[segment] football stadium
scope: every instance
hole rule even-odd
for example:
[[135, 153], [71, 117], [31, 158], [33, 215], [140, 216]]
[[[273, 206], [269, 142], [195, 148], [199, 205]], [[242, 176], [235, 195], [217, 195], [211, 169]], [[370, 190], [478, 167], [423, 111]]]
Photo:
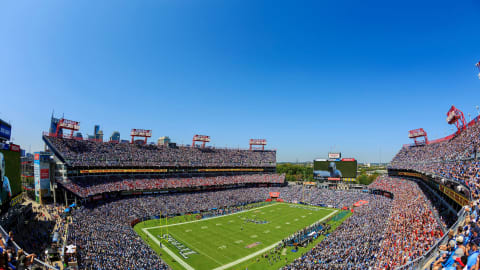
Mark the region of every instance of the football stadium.
[[470, 270], [480, 270], [480, 109], [479, 105], [480, 51], [477, 34], [479, 2], [408, 1], [251, 1], [44, 1], [13, 1], [0, 4], [0, 216], [0, 270]]

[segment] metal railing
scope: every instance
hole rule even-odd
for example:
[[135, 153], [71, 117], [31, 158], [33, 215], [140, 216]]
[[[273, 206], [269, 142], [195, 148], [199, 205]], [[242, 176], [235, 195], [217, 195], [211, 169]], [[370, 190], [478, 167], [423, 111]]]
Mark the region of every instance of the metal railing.
[[[448, 234], [443, 234], [445, 235], [421, 257], [414, 260], [402, 266], [395, 268], [397, 270], [423, 269], [427, 267], [426, 264], [430, 262], [439, 255], [439, 249], [440, 245], [445, 245], [448, 240]], [[458, 213], [458, 218], [455, 224], [450, 227], [449, 230], [457, 231], [457, 229], [464, 221], [467, 214], [464, 210], [464, 208]]]
[[[36, 258], [35, 258], [33, 263], [30, 267], [30, 268], [33, 266], [39, 266], [43, 268], [44, 269], [49, 269], [47, 270], [54, 269], [52, 270], [58, 269], [46, 263]], [[0, 225], [0, 233], [1, 233], [3, 238], [4, 238], [5, 240], [8, 235], [4, 228]], [[13, 240], [14, 249], [16, 254], [20, 248], [21, 250], [21, 247], [14, 241]], [[24, 253], [26, 256], [31, 255], [25, 251], [24, 250]]]

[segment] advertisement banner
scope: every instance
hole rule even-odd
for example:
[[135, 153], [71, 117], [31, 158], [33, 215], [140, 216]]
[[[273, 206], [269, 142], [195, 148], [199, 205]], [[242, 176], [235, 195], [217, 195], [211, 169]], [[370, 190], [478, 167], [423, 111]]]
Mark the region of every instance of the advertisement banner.
[[10, 140], [11, 134], [11, 126], [10, 126], [2, 121], [1, 123], [0, 121], [0, 138], [6, 139], [8, 141]]
[[12, 144], [10, 144], [10, 149], [11, 151], [20, 152], [21, 150], [20, 146], [15, 144], [10, 143]]
[[279, 192], [269, 192], [270, 197], [274, 198], [278, 198], [280, 194]]
[[439, 187], [440, 191], [447, 195], [447, 196], [453, 200], [458, 204], [462, 206], [467, 205], [469, 204], [469, 200], [448, 187], [444, 186], [445, 185], [440, 185]]
[[22, 194], [20, 194], [16, 196], [11, 200], [10, 205], [11, 206], [13, 207], [14, 206], [20, 202], [22, 201]]
[[34, 157], [34, 179], [35, 195], [38, 201], [39, 196], [40, 186], [40, 161], [39, 154], [36, 153]]
[[35, 194], [38, 201], [41, 195], [43, 197], [47, 196], [51, 196], [50, 187], [50, 165], [48, 161], [48, 156], [50, 156], [46, 154], [36, 153], [34, 155], [34, 178]]
[[156, 173], [166, 172], [169, 170], [165, 169], [92, 169], [90, 170], [80, 170], [81, 175], [82, 174], [93, 173], [145, 173], [149, 172]]
[[341, 153], [337, 152], [339, 153], [334, 153], [330, 152], [329, 154], [328, 152], [328, 158], [331, 159], [340, 159], [341, 157]]
[[40, 170], [40, 178], [42, 179], [49, 178], [49, 169], [47, 168], [43, 168], [41, 169]]

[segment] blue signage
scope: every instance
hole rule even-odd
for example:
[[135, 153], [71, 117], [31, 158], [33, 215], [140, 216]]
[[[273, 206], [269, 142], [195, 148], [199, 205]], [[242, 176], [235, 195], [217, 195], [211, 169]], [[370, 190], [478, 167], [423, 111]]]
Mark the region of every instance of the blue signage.
[[11, 134], [11, 127], [7, 125], [3, 124], [5, 123], [0, 123], [0, 138], [7, 139], [5, 140], [10, 140]]

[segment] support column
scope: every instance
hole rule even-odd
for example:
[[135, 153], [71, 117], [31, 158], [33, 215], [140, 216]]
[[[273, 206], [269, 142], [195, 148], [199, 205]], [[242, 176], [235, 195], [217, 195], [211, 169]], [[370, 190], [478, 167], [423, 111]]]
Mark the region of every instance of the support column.
[[56, 205], [57, 201], [56, 200], [56, 189], [54, 188], [52, 189], [54, 201], [54, 205]]
[[64, 193], [65, 199], [65, 204], [67, 208], [68, 206], [67, 193], [65, 189]]

